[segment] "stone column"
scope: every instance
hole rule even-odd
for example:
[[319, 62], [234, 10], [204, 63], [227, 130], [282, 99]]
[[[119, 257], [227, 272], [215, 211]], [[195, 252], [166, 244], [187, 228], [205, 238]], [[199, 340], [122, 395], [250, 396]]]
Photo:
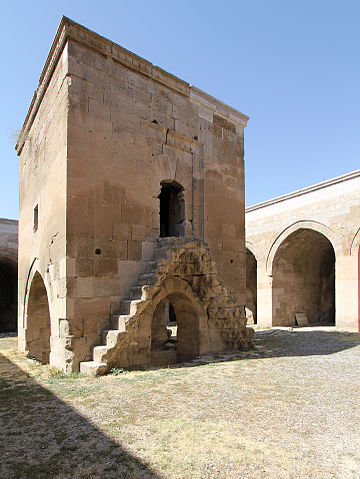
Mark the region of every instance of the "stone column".
[[336, 320], [336, 329], [358, 332], [359, 330], [359, 260], [357, 255], [352, 256], [340, 256], [336, 258], [335, 285], [335, 298]]
[[258, 326], [263, 327], [272, 327], [272, 277], [269, 276], [266, 270], [265, 262], [260, 262], [258, 259], [257, 268], [257, 322]]

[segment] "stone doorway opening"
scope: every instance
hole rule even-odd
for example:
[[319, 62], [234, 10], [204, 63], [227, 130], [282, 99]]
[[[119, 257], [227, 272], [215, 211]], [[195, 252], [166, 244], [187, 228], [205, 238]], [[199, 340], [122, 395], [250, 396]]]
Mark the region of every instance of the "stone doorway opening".
[[7, 258], [1, 258], [0, 261], [0, 332], [17, 332], [17, 264], [13, 261]]
[[152, 317], [151, 328], [151, 356], [150, 360], [152, 365], [166, 365], [191, 359], [199, 355], [199, 320], [194, 307], [189, 299], [184, 294], [178, 293], [172, 293], [160, 301], [156, 307]]
[[246, 247], [246, 308], [247, 324], [257, 324], [257, 261], [253, 253]]
[[310, 324], [335, 325], [335, 254], [332, 244], [323, 234], [310, 229], [299, 229], [287, 237], [280, 245], [274, 257], [272, 272], [272, 292], [273, 326], [288, 326], [295, 325], [295, 313], [305, 313]]
[[185, 208], [184, 189], [180, 184], [175, 181], [169, 181], [165, 180], [161, 182], [161, 191], [158, 197], [160, 201], [160, 237], [180, 237], [185, 236]]
[[45, 285], [41, 275], [37, 272], [34, 276], [30, 288], [27, 307], [26, 324], [26, 349], [28, 352], [28, 356], [32, 357], [45, 364], [49, 363], [50, 347], [50, 338], [51, 332], [49, 307], [47, 293]]

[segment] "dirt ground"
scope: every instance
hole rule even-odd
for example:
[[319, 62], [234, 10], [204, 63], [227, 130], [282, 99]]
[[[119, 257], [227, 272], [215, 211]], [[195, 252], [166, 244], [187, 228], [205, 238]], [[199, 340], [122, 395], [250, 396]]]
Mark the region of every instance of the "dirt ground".
[[51, 368], [27, 359], [16, 351], [16, 338], [2, 335], [0, 341], [0, 477], [6, 479], [78, 478], [255, 479], [360, 479], [360, 334], [335, 332], [332, 328], [258, 330], [255, 335], [257, 348], [254, 352], [209, 356], [172, 368], [129, 372], [117, 370], [102, 378], [90, 378], [73, 375], [66, 377]]

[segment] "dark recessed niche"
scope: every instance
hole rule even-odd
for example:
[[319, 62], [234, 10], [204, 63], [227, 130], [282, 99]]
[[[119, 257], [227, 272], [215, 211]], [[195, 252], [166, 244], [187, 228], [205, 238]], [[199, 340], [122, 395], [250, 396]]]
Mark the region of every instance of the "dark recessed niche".
[[233, 262], [233, 259], [230, 259], [230, 263], [233, 264], [234, 260]]
[[158, 125], [159, 124], [157, 120], [155, 119], [151, 121], [153, 122], [151, 123]]
[[95, 248], [95, 254], [97, 255], [101, 255], [101, 249], [97, 248], [96, 250]]
[[196, 135], [192, 138], [197, 141], [198, 141], [198, 136]]
[[34, 208], [33, 217], [33, 230], [35, 233], [38, 229], [38, 206], [37, 204]]

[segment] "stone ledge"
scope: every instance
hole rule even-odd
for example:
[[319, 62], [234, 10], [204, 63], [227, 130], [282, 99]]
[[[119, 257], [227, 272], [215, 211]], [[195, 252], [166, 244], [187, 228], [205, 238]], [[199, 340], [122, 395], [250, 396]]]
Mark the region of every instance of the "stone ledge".
[[249, 117], [230, 106], [224, 103], [212, 96], [192, 85], [190, 87], [190, 100], [195, 103], [213, 112], [220, 116], [243, 127], [246, 127]]
[[110, 60], [121, 64], [125, 67], [157, 82], [198, 104], [207, 111], [211, 111], [245, 128], [249, 118], [236, 110], [177, 77], [135, 54], [129, 51], [108, 39], [63, 16], [60, 23], [41, 74], [39, 80], [38, 87], [34, 94], [15, 148], [19, 157], [26, 139], [48, 86], [64, 47], [69, 39]]

